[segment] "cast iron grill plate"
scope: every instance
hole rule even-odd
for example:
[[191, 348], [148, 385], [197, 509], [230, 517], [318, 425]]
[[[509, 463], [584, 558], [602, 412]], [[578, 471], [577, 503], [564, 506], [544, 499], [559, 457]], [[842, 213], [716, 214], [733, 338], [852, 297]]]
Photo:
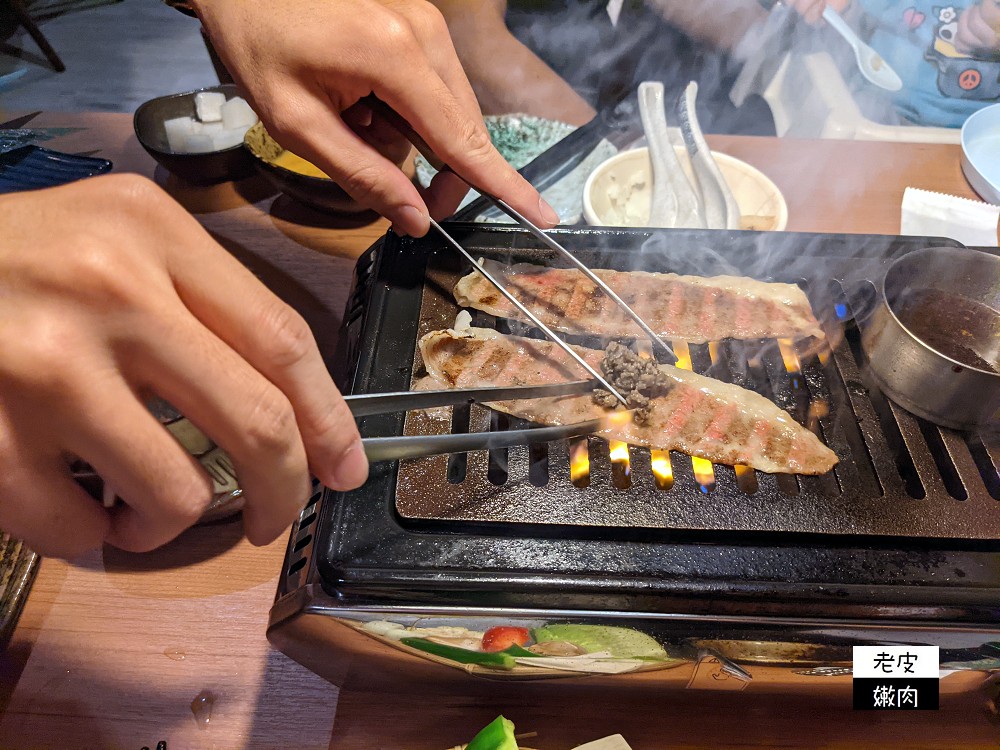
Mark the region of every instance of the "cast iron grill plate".
[[[794, 248], [796, 240], [777, 235], [734, 235], [710, 243], [723, 260], [754, 274], [765, 267], [770, 280], [802, 284], [828, 333], [826, 342], [797, 341], [799, 372], [788, 372], [776, 341], [718, 342], [714, 366], [708, 345], [690, 346], [694, 369], [760, 392], [816, 431], [840, 458], [833, 472], [820, 477], [754, 474], [738, 476], [731, 466], [714, 465], [714, 483], [698, 481], [689, 456], [671, 453], [673, 485], [664, 490], [654, 480], [649, 449], [632, 447], [630, 476], [613, 476], [607, 440], [589, 438], [590, 482], [585, 488], [571, 484], [569, 441], [403, 461], [400, 467], [395, 495], [397, 512], [405, 519], [489, 523], [560, 524], [624, 528], [785, 532], [955, 538], [1000, 539], [998, 476], [1000, 439], [940, 429], [905, 412], [868, 385], [859, 329], [872, 305], [884, 258], [905, 248], [901, 240], [875, 242], [861, 237], [854, 244], [873, 255], [865, 261], [837, 256], [841, 239], [829, 240], [834, 254], [802, 264], [775, 262], [779, 249]], [[687, 265], [702, 256], [706, 238], [687, 235], [672, 240], [670, 259], [641, 254], [635, 243], [642, 235], [595, 250], [605, 240], [591, 233], [589, 242], [572, 242], [579, 257], [593, 266], [626, 270], [642, 259], [643, 270], [675, 271], [679, 255]], [[447, 250], [430, 254], [421, 295], [417, 338], [432, 330], [451, 327], [459, 310], [449, 290], [470, 269]], [[405, 434], [516, 429], [527, 423], [480, 406], [438, 411], [436, 419], [417, 411], [407, 415]], [[479, 254], [503, 261], [554, 263], [543, 252], [500, 248], [479, 248]], [[473, 325], [541, 338], [539, 330], [474, 311]], [[422, 364], [416, 351], [411, 372], [422, 374]], [[822, 254], [823, 239], [804, 240]], [[581, 342], [602, 349], [606, 339]]]

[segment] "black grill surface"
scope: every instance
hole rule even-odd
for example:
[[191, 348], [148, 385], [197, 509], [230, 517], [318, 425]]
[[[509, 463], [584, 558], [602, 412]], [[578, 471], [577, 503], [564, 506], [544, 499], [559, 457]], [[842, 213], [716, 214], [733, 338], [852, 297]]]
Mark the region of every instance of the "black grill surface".
[[[882, 265], [877, 258], [861, 264], [854, 258], [831, 256], [797, 267], [776, 263], [773, 243], [795, 249], [795, 240], [760, 234], [711, 242], [723, 259], [749, 270], [775, 264], [769, 279], [803, 284], [828, 332], [826, 342], [798, 341], [792, 372], [785, 366], [777, 341], [718, 342], [713, 361], [708, 344], [690, 347], [694, 369], [760, 392], [819, 433], [841, 461], [829, 476], [799, 477], [762, 474], [738, 477], [732, 467], [715, 465], [710, 480], [695, 475], [690, 458], [676, 452], [671, 455], [673, 482], [668, 490], [655, 483], [649, 449], [631, 447], [629, 478], [614, 475], [606, 440], [589, 439], [590, 480], [585, 488], [570, 482], [570, 450], [567, 442], [405, 461], [400, 468], [396, 494], [396, 508], [405, 518], [660, 529], [699, 529], [1000, 539], [996, 462], [1000, 440], [938, 428], [912, 416], [867, 387], [858, 326], [871, 306]], [[432, 254], [422, 295], [417, 336], [452, 325], [459, 310], [449, 291], [467, 270], [448, 252]], [[700, 257], [705, 240], [689, 233], [672, 240], [670, 258], [637, 252], [635, 236], [597, 252], [578, 241], [577, 256], [594, 266], [625, 270], [637, 263], [668, 271], [677, 255]], [[524, 422], [477, 407], [455, 410], [449, 421], [414, 412], [407, 417], [406, 434], [494, 430], [525, 427]], [[477, 312], [472, 324], [513, 334], [541, 336], [539, 331]], [[882, 255], [904, 250], [902, 241], [873, 243], [860, 237], [856, 247]], [[501, 248], [480, 253], [506, 261], [538, 260], [538, 252], [512, 252]], [[418, 352], [414, 358], [413, 373], [422, 373]], [[588, 341], [601, 349], [607, 341]], [[833, 253], [843, 248], [831, 239]], [[824, 242], [813, 239], [821, 253]]]
[[[800, 372], [788, 372], [775, 342], [726, 342], [690, 348], [694, 369], [762, 392], [818, 433], [841, 460], [833, 473], [819, 477], [774, 476], [716, 465], [711, 487], [696, 480], [690, 457], [672, 453], [673, 485], [664, 490], [653, 481], [649, 450], [632, 448], [629, 487], [612, 470], [606, 441], [589, 438], [590, 482], [585, 488], [570, 483], [567, 442], [377, 465], [367, 485], [349, 494], [328, 493], [322, 505], [316, 561], [326, 587], [342, 597], [375, 595], [417, 602], [703, 611], [764, 611], [924, 619], [993, 620], [1000, 587], [1000, 439], [939, 429], [898, 409], [868, 384], [859, 337], [886, 263], [913, 248], [955, 243], [933, 238], [676, 230], [557, 230], [557, 238], [593, 267], [705, 273], [731, 272], [803, 285], [828, 334], [827, 347], [798, 344]], [[470, 270], [434, 237], [416, 240], [389, 237], [360, 261], [342, 340], [343, 386], [352, 393], [407, 389], [422, 373], [415, 342], [426, 331], [451, 325], [458, 310], [449, 293], [456, 278]], [[418, 414], [369, 417], [359, 422], [363, 435], [520, 428], [518, 421], [477, 408], [455, 410], [450, 423]], [[507, 261], [554, 262], [526, 233], [511, 227], [453, 224], [449, 230], [475, 254]], [[538, 335], [521, 326], [478, 314], [473, 324], [513, 333]]]

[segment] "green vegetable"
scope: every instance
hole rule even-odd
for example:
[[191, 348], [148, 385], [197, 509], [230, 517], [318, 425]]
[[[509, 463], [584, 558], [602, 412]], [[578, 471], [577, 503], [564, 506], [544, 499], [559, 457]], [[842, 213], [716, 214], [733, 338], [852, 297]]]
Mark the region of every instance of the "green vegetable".
[[406, 645], [446, 659], [465, 664], [473, 664], [506, 670], [513, 669], [516, 663], [514, 657], [506, 653], [500, 652], [488, 653], [441, 644], [422, 638], [402, 638], [400, 642]]
[[513, 657], [539, 657], [540, 655], [521, 646], [517, 645], [512, 645], [498, 653], [508, 654]]
[[502, 716], [498, 717], [479, 732], [467, 746], [465, 750], [519, 750], [514, 736], [514, 723]]
[[607, 652], [613, 657], [658, 660], [667, 659], [668, 655], [661, 645], [649, 635], [633, 629], [613, 626], [574, 624], [552, 624], [533, 630], [533, 636], [536, 642], [565, 641], [574, 644], [588, 653]]

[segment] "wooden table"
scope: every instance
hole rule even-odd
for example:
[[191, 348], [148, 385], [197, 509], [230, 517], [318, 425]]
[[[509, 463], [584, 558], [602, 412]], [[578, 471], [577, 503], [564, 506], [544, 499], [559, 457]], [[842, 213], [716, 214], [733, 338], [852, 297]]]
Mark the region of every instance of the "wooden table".
[[[638, 706], [624, 696], [608, 695], [595, 705], [567, 699], [554, 690], [545, 705], [486, 705], [461, 695], [429, 701], [420, 696], [343, 693], [269, 647], [264, 632], [286, 540], [256, 549], [242, 539], [239, 521], [196, 528], [161, 550], [139, 557], [108, 548], [71, 563], [45, 559], [10, 647], [0, 660], [2, 679], [0, 748], [149, 748], [164, 738], [170, 748], [301, 748], [441, 750], [465, 740], [502, 710], [522, 729], [540, 733], [531, 745], [555, 750], [621, 731], [636, 750], [669, 747], [998, 747], [1000, 732], [976, 697], [947, 701], [942, 712], [852, 712], [845, 704], [807, 699], [700, 693], [667, 694]], [[902, 190], [909, 186], [973, 197], [960, 172], [957, 146], [802, 141], [718, 136], [711, 145], [759, 167], [784, 191], [789, 207], [789, 230], [896, 234]], [[154, 178], [194, 213], [217, 237], [285, 296], [296, 299], [329, 348], [347, 293], [354, 258], [386, 231], [384, 220], [326, 220], [271, 195], [253, 180], [206, 189], [180, 184], [157, 168]], [[93, 151], [114, 161], [116, 170], [153, 175], [155, 165], [134, 140], [128, 115], [42, 114], [30, 126], [78, 126], [84, 129], [47, 144], [66, 151]], [[210, 723], [199, 727], [190, 704], [204, 690], [215, 697]]]

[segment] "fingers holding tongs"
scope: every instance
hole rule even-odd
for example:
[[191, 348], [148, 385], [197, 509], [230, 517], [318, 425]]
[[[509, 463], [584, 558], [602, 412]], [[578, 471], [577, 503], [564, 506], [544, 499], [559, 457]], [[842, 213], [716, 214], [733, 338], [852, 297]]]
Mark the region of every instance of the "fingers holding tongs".
[[[366, 102], [412, 142], [415, 147], [432, 165], [442, 171], [450, 171], [528, 231], [545, 245], [559, 254], [583, 273], [618, 305], [640, 328], [657, 348], [663, 352], [674, 362], [677, 358], [670, 346], [605, 282], [573, 254], [518, 211], [501, 199], [483, 190], [442, 162], [425, 142], [400, 115], [378, 99], [371, 97]], [[550, 339], [564, 350], [627, 409], [627, 401], [622, 394], [530, 310], [511, 294], [502, 283], [480, 264], [452, 237], [435, 221], [431, 219], [431, 226], [509, 301]]]

